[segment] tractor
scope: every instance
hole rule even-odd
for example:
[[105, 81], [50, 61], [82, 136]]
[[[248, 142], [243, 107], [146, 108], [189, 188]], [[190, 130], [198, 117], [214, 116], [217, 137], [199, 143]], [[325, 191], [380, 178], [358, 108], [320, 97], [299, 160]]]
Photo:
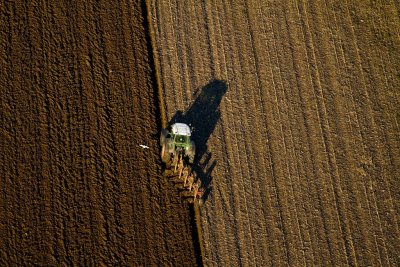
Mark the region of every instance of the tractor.
[[170, 175], [177, 178], [174, 182], [179, 183], [183, 183], [182, 187], [183, 191], [182, 193], [185, 198], [189, 196], [189, 203], [194, 203], [195, 200], [200, 205], [204, 202], [202, 197], [205, 191], [203, 187], [200, 179], [193, 170], [193, 165], [195, 154], [195, 144], [191, 138], [192, 130], [186, 123], [175, 123], [164, 129], [162, 129], [160, 139], [160, 144], [162, 148], [161, 153], [162, 162], [166, 164], [167, 169], [174, 168], [169, 171]]
[[175, 164], [175, 169], [178, 164], [183, 164], [183, 160], [188, 164], [193, 164], [194, 159], [195, 155], [195, 145], [191, 138], [191, 128], [187, 124], [183, 123], [175, 123], [165, 129], [162, 129], [160, 139], [160, 144], [162, 148], [161, 155], [162, 160], [168, 168]]

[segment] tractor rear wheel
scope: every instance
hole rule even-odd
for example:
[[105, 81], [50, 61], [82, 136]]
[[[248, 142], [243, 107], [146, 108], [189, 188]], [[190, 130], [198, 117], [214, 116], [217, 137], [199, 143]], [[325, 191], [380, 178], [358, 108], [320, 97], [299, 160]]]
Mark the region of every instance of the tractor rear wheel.
[[187, 157], [188, 155], [189, 163], [192, 164], [193, 164], [195, 156], [195, 145], [193, 141], [192, 140], [191, 145], [190, 149], [186, 152]]
[[162, 162], [166, 163], [168, 165], [170, 162], [170, 155], [167, 150], [167, 144], [164, 143], [162, 146], [161, 154]]
[[167, 136], [168, 134], [167, 130], [163, 128], [161, 131], [160, 140], [160, 145], [163, 145], [166, 141]]

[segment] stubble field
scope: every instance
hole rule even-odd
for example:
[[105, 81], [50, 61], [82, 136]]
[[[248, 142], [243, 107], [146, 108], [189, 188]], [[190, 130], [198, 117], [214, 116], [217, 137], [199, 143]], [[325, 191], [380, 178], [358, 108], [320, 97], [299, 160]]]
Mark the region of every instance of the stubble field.
[[[400, 206], [400, 161], [399, 134], [400, 70], [399, 7], [397, 2], [385, 3], [374, 1], [194, 1], [184, 4], [179, 1], [151, 1], [151, 11], [167, 118], [172, 120], [178, 110], [199, 113], [188, 117], [187, 121], [195, 125], [195, 138], [202, 148], [198, 161], [205, 173], [212, 173], [207, 179], [212, 189], [201, 212], [204, 263], [208, 266], [258, 266], [281, 265], [299, 266], [312, 265], [323, 266], [366, 265], [379, 266], [397, 266], [400, 262], [399, 254], [400, 248], [399, 216]], [[195, 109], [197, 103], [205, 104]]]

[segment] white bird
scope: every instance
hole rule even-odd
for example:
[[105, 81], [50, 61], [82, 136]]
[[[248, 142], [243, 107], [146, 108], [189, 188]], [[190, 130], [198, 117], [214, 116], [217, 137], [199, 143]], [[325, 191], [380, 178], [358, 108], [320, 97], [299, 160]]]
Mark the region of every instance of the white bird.
[[141, 147], [147, 149], [150, 147], [145, 145], [140, 144]]

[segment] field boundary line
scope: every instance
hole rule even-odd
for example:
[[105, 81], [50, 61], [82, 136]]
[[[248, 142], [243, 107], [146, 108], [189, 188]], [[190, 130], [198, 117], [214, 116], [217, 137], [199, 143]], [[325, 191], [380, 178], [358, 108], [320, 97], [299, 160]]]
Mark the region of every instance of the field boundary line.
[[157, 97], [157, 102], [159, 106], [159, 110], [162, 127], [167, 127], [167, 121], [165, 111], [165, 101], [163, 95], [162, 85], [161, 81], [160, 72], [159, 59], [157, 51], [156, 46], [155, 34], [152, 22], [151, 7], [150, 0], [146, 0], [144, 6], [146, 15], [144, 18], [147, 22], [148, 29], [147, 30], [147, 34], [149, 38], [148, 43], [149, 49], [149, 57], [151, 60], [150, 65], [153, 65], [153, 75], [155, 79], [154, 82], [156, 87]]
[[[161, 122], [161, 125], [164, 129], [167, 125], [167, 122], [165, 108], [165, 100], [163, 96], [163, 90], [161, 81], [160, 72], [159, 59], [157, 51], [156, 46], [155, 34], [152, 22], [151, 7], [150, 0], [146, 0], [143, 5], [144, 12], [146, 13], [144, 17], [145, 23], [148, 27], [146, 32], [147, 45], [149, 49], [149, 54], [150, 64], [153, 68], [152, 72], [154, 86], [156, 86], [157, 103], [158, 105], [160, 118]], [[200, 251], [200, 255], [195, 255], [200, 257], [201, 262], [198, 264], [203, 265], [204, 257], [204, 251], [202, 237], [202, 230], [200, 222], [200, 212], [197, 205], [194, 203], [194, 218], [197, 235], [196, 236], [197, 240], [193, 240], [193, 243], [198, 242]]]

